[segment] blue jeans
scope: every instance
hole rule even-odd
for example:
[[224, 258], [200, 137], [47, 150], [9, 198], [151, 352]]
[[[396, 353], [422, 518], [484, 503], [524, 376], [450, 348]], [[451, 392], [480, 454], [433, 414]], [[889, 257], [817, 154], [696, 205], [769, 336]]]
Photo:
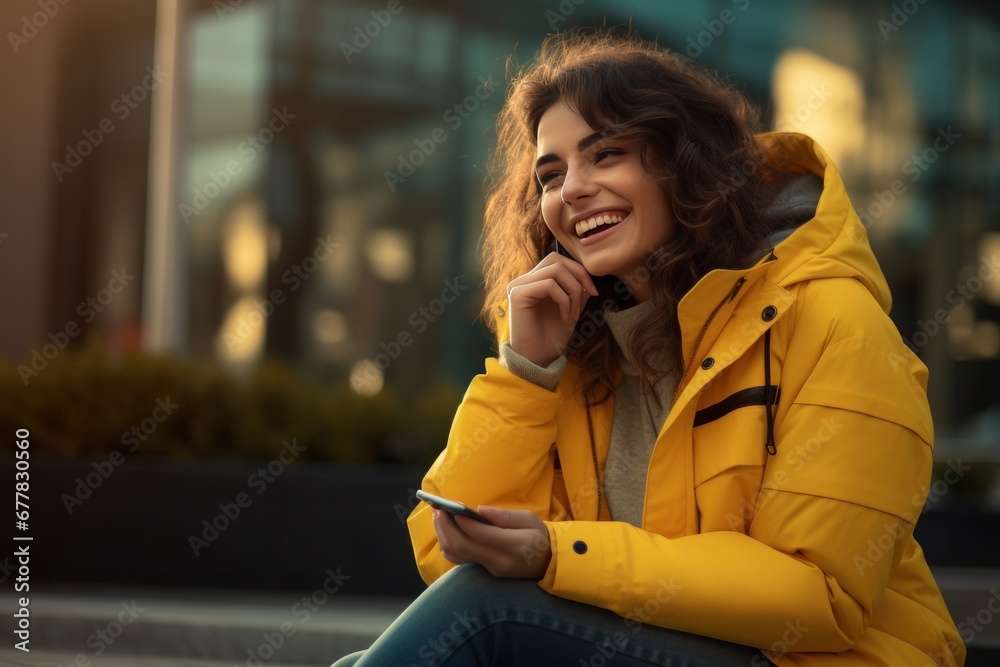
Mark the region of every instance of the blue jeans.
[[766, 667], [773, 665], [758, 649], [628, 620], [608, 610], [554, 596], [540, 589], [535, 581], [495, 578], [479, 565], [466, 564], [454, 568], [429, 586], [366, 651], [350, 654], [334, 663], [334, 667], [445, 667], [488, 666], [602, 667], [606, 665], [629, 667], [656, 665], [675, 667]]

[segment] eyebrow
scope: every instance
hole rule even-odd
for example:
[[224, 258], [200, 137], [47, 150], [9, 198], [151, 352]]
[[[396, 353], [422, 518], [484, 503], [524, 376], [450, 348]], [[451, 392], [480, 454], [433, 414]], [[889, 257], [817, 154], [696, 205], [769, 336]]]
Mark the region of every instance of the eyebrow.
[[[599, 132], [595, 132], [578, 141], [577, 149], [582, 152], [605, 136]], [[535, 169], [549, 163], [560, 159], [555, 153], [549, 153], [538, 158], [535, 164]]]

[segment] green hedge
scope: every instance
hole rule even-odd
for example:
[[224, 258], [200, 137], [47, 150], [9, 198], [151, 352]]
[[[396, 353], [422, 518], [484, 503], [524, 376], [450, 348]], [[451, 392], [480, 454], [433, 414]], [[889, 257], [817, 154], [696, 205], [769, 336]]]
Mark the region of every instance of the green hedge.
[[[188, 361], [172, 356], [128, 352], [112, 357], [98, 342], [90, 341], [82, 348], [64, 350], [25, 386], [15, 364], [0, 360], [0, 426], [5, 434], [5, 450], [17, 427], [31, 430], [33, 451], [46, 455], [93, 458], [117, 449], [132, 455], [179, 458], [274, 458], [282, 448], [282, 441], [293, 438], [305, 449], [302, 458], [345, 463], [429, 463], [445, 443], [450, 423], [462, 395], [456, 386], [443, 382], [424, 388], [417, 396], [401, 395], [388, 386], [375, 397], [360, 397], [351, 391], [346, 380], [331, 387], [318, 387], [305, 381], [288, 366], [276, 361], [264, 361], [246, 381], [239, 381], [217, 363]], [[170, 404], [175, 405], [168, 417], [164, 408]]]

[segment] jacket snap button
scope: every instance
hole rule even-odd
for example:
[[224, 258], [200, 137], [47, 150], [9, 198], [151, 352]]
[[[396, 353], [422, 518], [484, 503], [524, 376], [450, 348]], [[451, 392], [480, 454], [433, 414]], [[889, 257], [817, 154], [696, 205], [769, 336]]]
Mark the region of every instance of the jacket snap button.
[[587, 553], [588, 547], [586, 543], [578, 540], [573, 543], [573, 549], [576, 553], [581, 555]]
[[711, 368], [714, 364], [714, 358], [709, 357], [704, 359], [701, 365], [701, 369], [707, 370]]
[[769, 322], [775, 318], [777, 314], [777, 310], [775, 306], [769, 304], [762, 312], [761, 316], [764, 321]]

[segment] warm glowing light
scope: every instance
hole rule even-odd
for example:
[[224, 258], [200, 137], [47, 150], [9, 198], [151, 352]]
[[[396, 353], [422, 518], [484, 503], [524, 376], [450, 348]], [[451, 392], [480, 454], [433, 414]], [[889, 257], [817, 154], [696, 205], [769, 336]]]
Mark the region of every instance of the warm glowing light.
[[956, 307], [951, 310], [948, 322], [948, 335], [950, 340], [955, 344], [962, 347], [966, 346], [966, 342], [971, 335], [975, 324], [975, 316], [971, 307], [967, 304], [963, 302], [960, 307]]
[[981, 238], [979, 246], [980, 265], [977, 267], [983, 279], [982, 297], [986, 301], [1000, 306], [1000, 232], [992, 232], [986, 234]]
[[227, 276], [233, 285], [244, 290], [253, 290], [261, 285], [265, 277], [268, 254], [268, 236], [263, 215], [263, 207], [260, 201], [255, 199], [243, 202], [236, 206], [228, 217], [223, 245], [224, 260]]
[[346, 317], [340, 311], [329, 309], [324, 310], [319, 310], [315, 315], [313, 321], [313, 329], [314, 335], [317, 341], [330, 345], [336, 344], [345, 340], [348, 335], [348, 329]]
[[365, 359], [356, 363], [352, 368], [350, 375], [350, 385], [352, 390], [357, 394], [364, 396], [375, 396], [381, 391], [384, 385], [384, 376], [382, 371], [371, 359]]
[[369, 263], [374, 274], [379, 278], [388, 282], [404, 282], [410, 279], [414, 271], [414, 259], [413, 242], [411, 234], [403, 230], [391, 229], [380, 229], [372, 232], [369, 237], [366, 249]]
[[968, 341], [968, 347], [971, 353], [980, 358], [992, 358], [1000, 356], [1000, 323], [988, 320], [981, 320], [976, 322], [975, 326]]
[[802, 132], [816, 139], [837, 166], [860, 155], [865, 145], [865, 131], [864, 116], [865, 98], [860, 76], [851, 70], [806, 49], [794, 48], [785, 51], [777, 60], [772, 75], [772, 84], [775, 101], [774, 130]]
[[250, 361], [258, 359], [263, 352], [266, 330], [266, 316], [256, 304], [256, 300], [250, 297], [242, 297], [228, 311], [216, 336], [215, 345], [217, 354], [222, 360], [239, 361]]

